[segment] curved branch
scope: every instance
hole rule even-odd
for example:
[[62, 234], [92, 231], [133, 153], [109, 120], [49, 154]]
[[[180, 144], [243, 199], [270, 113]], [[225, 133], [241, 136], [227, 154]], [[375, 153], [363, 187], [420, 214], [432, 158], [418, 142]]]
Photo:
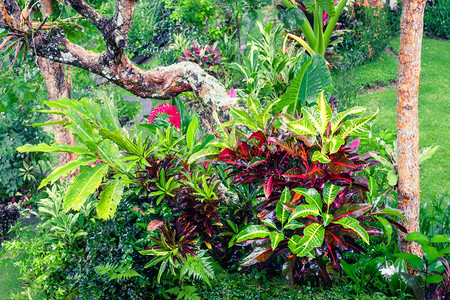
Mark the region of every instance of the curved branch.
[[54, 28], [47, 32], [40, 32], [31, 40], [31, 47], [37, 55], [54, 61], [79, 67], [90, 71], [103, 77], [136, 95], [144, 98], [169, 99], [183, 92], [192, 91], [202, 99], [207, 104], [224, 108], [235, 105], [236, 100], [228, 96], [224, 87], [218, 80], [208, 74], [197, 65], [190, 62], [184, 62], [165, 67], [161, 67], [146, 71], [135, 66], [125, 54], [112, 61], [108, 59], [107, 51], [100, 53], [94, 53], [68, 41], [62, 30]]

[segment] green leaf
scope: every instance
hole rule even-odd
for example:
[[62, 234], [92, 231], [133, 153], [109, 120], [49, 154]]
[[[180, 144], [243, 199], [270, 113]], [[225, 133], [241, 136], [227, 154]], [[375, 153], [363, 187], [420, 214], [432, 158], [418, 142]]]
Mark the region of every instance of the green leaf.
[[316, 247], [320, 247], [324, 240], [325, 229], [320, 224], [316, 223], [312, 223], [311, 225], [307, 226], [304, 230], [304, 236], [301, 238], [295, 235], [289, 241], [288, 245], [292, 252], [293, 253], [300, 257], [305, 256]]
[[300, 96], [302, 80], [306, 71], [313, 61], [309, 58], [302, 66], [298, 72], [296, 76], [291, 82], [286, 91], [281, 97], [280, 100], [275, 107], [276, 112], [281, 112], [286, 106], [287, 110], [286, 113], [294, 113], [306, 104]]
[[99, 131], [100, 135], [112, 141], [118, 145], [121, 149], [129, 153], [138, 153], [138, 149], [136, 145], [126, 136], [122, 135], [122, 131], [121, 129], [111, 132], [110, 130], [104, 129], [100, 129]]
[[333, 222], [333, 223], [342, 225], [345, 229], [349, 229], [354, 231], [354, 232], [358, 234], [365, 243], [369, 244], [369, 237], [368, 233], [364, 230], [364, 228], [360, 226], [359, 221], [353, 218], [345, 217], [343, 217], [338, 220], [334, 221]]
[[275, 250], [280, 242], [284, 240], [284, 234], [281, 232], [271, 232], [269, 235], [269, 236], [271, 240], [271, 246], [272, 250]]
[[241, 30], [244, 32], [249, 32], [255, 27], [257, 19], [258, 19], [258, 15], [257, 11], [253, 10], [249, 10], [243, 14], [242, 17], [241, 26]]
[[345, 140], [342, 138], [338, 136], [334, 136], [334, 137], [330, 139], [330, 154], [333, 154], [337, 152], [341, 147], [341, 146], [345, 144]]
[[217, 156], [220, 152], [221, 151], [215, 148], [206, 148], [194, 153], [189, 157], [188, 164], [191, 164], [202, 158], [211, 157]]
[[424, 256], [427, 260], [429, 264], [430, 264], [436, 260], [438, 258], [439, 254], [436, 248], [432, 246], [424, 245], [426, 246], [422, 246], [422, 250], [424, 254]]
[[346, 137], [351, 136], [356, 134], [360, 134], [360, 130], [367, 124], [375, 119], [378, 114], [379, 110], [378, 108], [377, 111], [371, 116], [363, 118], [360, 118], [353, 120], [346, 121], [342, 126], [342, 130], [338, 135], [345, 139]]
[[59, 120], [57, 121], [52, 121], [41, 123], [35, 123], [30, 125], [33, 127], [38, 127], [43, 126], [43, 127], [47, 126], [60, 125], [67, 125], [71, 124], [71, 123], [65, 120]]
[[418, 243], [422, 245], [422, 246], [426, 246], [428, 245], [430, 241], [428, 237], [425, 235], [419, 232], [412, 232], [411, 234], [410, 232], [406, 238], [406, 241], [413, 241]]
[[403, 259], [410, 265], [415, 269], [422, 270], [423, 268], [423, 262], [421, 258], [413, 254], [409, 253], [395, 253], [394, 255], [399, 258]]
[[435, 274], [436, 275], [431, 275], [426, 277], [425, 279], [427, 283], [433, 284], [437, 284], [442, 282], [443, 281], [443, 277], [441, 275]]
[[294, 220], [298, 218], [303, 218], [308, 216], [309, 215], [313, 216], [317, 216], [321, 213], [320, 212], [315, 205], [307, 205], [301, 204], [303, 205], [299, 205], [290, 215], [288, 221], [288, 223], [290, 223]]
[[233, 116], [234, 121], [235, 119], [235, 124], [239, 124], [247, 126], [249, 129], [258, 130], [258, 125], [254, 119], [247, 113], [245, 111], [232, 108], [230, 111], [230, 115]]
[[283, 228], [283, 230], [295, 230], [304, 227], [304, 224], [299, 222], [295, 220], [292, 220], [286, 224], [285, 225]]
[[76, 177], [70, 187], [69, 187], [63, 200], [63, 206], [66, 211], [71, 208], [75, 210], [79, 210], [86, 200], [89, 195], [95, 192], [101, 183], [103, 177], [108, 171], [109, 167], [105, 164], [99, 164], [91, 168], [86, 170]]
[[307, 136], [308, 135], [315, 136], [316, 132], [313, 126], [310, 121], [306, 118], [302, 118], [302, 119], [287, 123], [286, 125], [288, 128], [290, 130], [296, 134], [301, 135]]
[[450, 243], [450, 236], [446, 235], [436, 235], [432, 237], [431, 242], [434, 243]]
[[323, 154], [319, 151], [315, 151], [313, 154], [312, 159], [311, 157], [312, 161], [318, 161], [322, 163], [329, 163], [331, 161], [329, 157], [327, 155]]
[[330, 16], [332, 17], [335, 16], [335, 4], [333, 0], [315, 0], [315, 1], [323, 10], [325, 12]]
[[236, 236], [236, 238], [237, 242], [241, 242], [245, 240], [253, 239], [258, 238], [264, 238], [268, 236], [270, 232], [269, 229], [261, 225], [251, 225], [247, 227]]
[[383, 217], [379, 216], [375, 216], [375, 217], [381, 224], [384, 228], [385, 229], [385, 233], [388, 239], [388, 245], [390, 244], [393, 231], [392, 225], [391, 225], [389, 221], [388, 221]]
[[327, 183], [325, 183], [323, 189], [323, 198], [326, 204], [329, 206], [333, 203], [341, 187], [339, 186]]
[[331, 133], [334, 134], [337, 129], [339, 129], [342, 124], [341, 123], [345, 118], [346, 117], [353, 114], [360, 114], [366, 111], [366, 108], [356, 106], [337, 114], [332, 120], [331, 123]]
[[323, 205], [321, 196], [320, 195], [316, 190], [312, 188], [308, 189], [304, 188], [295, 188], [294, 191], [295, 193], [300, 194], [304, 196], [307, 203], [315, 207], [316, 207], [319, 212], [319, 214], [322, 210]]
[[33, 145], [27, 144], [17, 148], [18, 152], [65, 152], [79, 154], [90, 154], [90, 152], [78, 147], [66, 145], [55, 143], [51, 145], [41, 143], [37, 145]]
[[197, 131], [199, 126], [199, 122], [198, 118], [194, 116], [188, 127], [186, 135], [186, 145], [189, 150], [193, 148], [195, 142], [196, 136]]
[[311, 103], [316, 101], [317, 95], [321, 92], [327, 87], [332, 86], [332, 78], [325, 60], [320, 54], [317, 54], [312, 57], [312, 61], [311, 66], [307, 70], [301, 83], [300, 98], [302, 101], [302, 103]]
[[328, 226], [328, 225], [333, 218], [334, 218], [333, 215], [325, 213], [322, 213], [323, 225], [324, 227]]
[[320, 122], [320, 128], [319, 132], [321, 136], [323, 136], [328, 126], [328, 124], [332, 117], [332, 112], [331, 108], [328, 104], [323, 91], [317, 96], [317, 100], [318, 104], [315, 109], [319, 114]]
[[49, 175], [43, 180], [42, 181], [38, 188], [39, 189], [48, 184], [48, 183], [52, 183], [59, 179], [61, 177], [77, 169], [81, 166], [86, 165], [89, 163], [93, 163], [96, 159], [96, 158], [89, 157], [87, 158], [80, 158], [76, 160], [71, 161], [65, 165], [63, 166], [58, 167]]
[[374, 213], [374, 215], [379, 214], [387, 214], [392, 215], [398, 217], [407, 223], [408, 223], [407, 219], [404, 217], [400, 210], [388, 207], [383, 209], [378, 212]]
[[285, 187], [285, 188], [282, 193], [279, 201], [278, 202], [276, 206], [276, 213], [277, 219], [281, 222], [282, 226], [283, 226], [289, 215], [288, 211], [284, 208], [283, 203], [289, 203], [290, 201], [290, 191], [288, 187]]
[[438, 146], [434, 146], [436, 147], [427, 147], [420, 150], [419, 155], [419, 164], [421, 164], [432, 157], [437, 149], [440, 147]]
[[121, 200], [124, 188], [124, 182], [120, 179], [116, 179], [101, 192], [100, 199], [96, 209], [99, 217], [105, 220], [113, 217], [117, 208], [118, 204]]
[[274, 228], [272, 229], [277, 229], [277, 227], [275, 223], [271, 220], [269, 219], [265, 219], [267, 220], [262, 220], [260, 221], [269, 227]]
[[304, 22], [304, 15], [303, 11], [296, 7], [290, 7], [292, 8], [282, 9], [278, 9], [278, 18], [286, 28], [286, 29], [291, 30], [298, 29]]

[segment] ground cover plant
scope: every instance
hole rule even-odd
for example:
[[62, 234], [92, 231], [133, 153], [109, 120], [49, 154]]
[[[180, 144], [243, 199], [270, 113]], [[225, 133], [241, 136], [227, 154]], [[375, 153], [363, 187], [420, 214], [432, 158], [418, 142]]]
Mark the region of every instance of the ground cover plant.
[[[398, 40], [394, 39], [384, 53], [388, 38], [384, 28], [396, 28], [395, 16], [377, 2], [346, 5], [346, 1], [283, 1], [274, 5], [268, 1], [139, 1], [133, 26], [108, 1], [92, 2], [100, 17], [79, 22], [72, 9], [93, 13], [86, 2], [76, 6], [59, 2], [49, 24], [34, 25], [32, 18], [40, 21], [41, 15], [22, 12], [23, 23], [15, 24], [9, 0], [0, 15], [11, 14], [10, 28], [22, 28], [17, 36], [2, 32], [11, 64], [23, 55], [25, 79], [34, 78], [31, 88], [40, 84], [39, 74], [33, 72], [33, 61], [23, 53], [23, 40], [31, 40], [43, 30], [73, 29], [69, 39], [105, 58], [102, 62], [117, 71], [128, 64], [125, 54], [139, 62], [152, 61], [146, 68], [177, 63], [175, 68], [193, 70], [173, 76], [171, 81], [162, 75], [173, 67], [156, 69], [165, 88], [155, 94], [152, 77], [144, 92], [165, 100], [153, 101], [153, 109], [141, 120], [135, 120], [140, 107], [121, 99], [123, 91], [91, 76], [88, 71], [67, 68], [64, 72], [74, 77], [72, 97], [45, 101], [41, 91], [35, 98], [16, 89], [1, 101], [21, 107], [36, 119], [18, 118], [9, 117], [8, 130], [20, 129], [33, 120], [32, 137], [15, 143], [10, 160], [17, 164], [19, 157], [27, 157], [27, 163], [18, 166], [22, 180], [4, 194], [5, 205], [0, 204], [0, 240], [2, 297], [14, 299], [423, 299], [448, 299], [450, 291], [448, 195], [445, 176], [424, 169], [421, 232], [410, 232], [405, 241], [417, 243], [424, 256], [402, 252], [396, 242], [400, 233], [407, 233], [404, 212], [397, 208], [398, 179], [395, 134], [389, 127], [395, 95], [378, 107], [371, 102], [390, 94], [395, 86]], [[422, 94], [425, 106], [431, 105], [426, 90], [438, 106], [446, 102], [432, 93], [430, 74], [444, 82], [445, 54], [438, 57], [435, 51], [448, 45], [443, 41], [425, 40]], [[121, 16], [130, 32], [126, 49], [110, 39], [96, 20], [106, 20], [111, 15], [110, 24], [119, 26]], [[421, 165], [438, 164], [443, 169], [442, 156], [446, 144], [425, 143], [420, 158]], [[53, 142], [49, 129], [52, 113], [63, 117], [56, 125], [63, 125], [76, 141], [70, 145]], [[226, 107], [203, 102], [205, 93], [210, 96], [209, 83], [228, 91]], [[71, 153], [75, 159], [55, 165], [56, 153]], [[155, 69], [146, 71], [134, 69], [135, 75], [149, 76]], [[29, 84], [20, 77], [13, 77], [25, 89]], [[93, 27], [102, 32], [105, 41]], [[123, 78], [111, 80], [120, 84]], [[430, 128], [426, 134], [437, 134]]]

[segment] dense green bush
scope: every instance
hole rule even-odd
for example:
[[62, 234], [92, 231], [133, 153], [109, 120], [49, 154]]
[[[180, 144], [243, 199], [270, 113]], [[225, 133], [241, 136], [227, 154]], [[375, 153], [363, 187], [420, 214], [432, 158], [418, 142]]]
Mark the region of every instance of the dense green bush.
[[19, 210], [16, 206], [12, 205], [6, 205], [0, 204], [0, 242], [2, 242], [7, 236], [9, 230], [17, 221], [20, 216]]
[[450, 39], [450, 23], [449, 19], [450, 11], [450, 0], [428, 0], [426, 6], [424, 14], [424, 31], [428, 36], [436, 38], [445, 39]]
[[376, 5], [379, 2], [375, 0], [374, 5], [364, 6], [361, 2], [356, 2], [348, 7], [348, 10], [342, 14], [339, 20], [340, 24], [339, 29], [345, 30], [344, 37], [344, 41], [337, 46], [337, 53], [344, 58], [336, 64], [340, 70], [347, 70], [357, 65], [361, 65], [364, 61], [372, 60], [384, 51], [389, 42], [389, 38], [392, 34], [388, 20], [388, 15], [391, 9]]

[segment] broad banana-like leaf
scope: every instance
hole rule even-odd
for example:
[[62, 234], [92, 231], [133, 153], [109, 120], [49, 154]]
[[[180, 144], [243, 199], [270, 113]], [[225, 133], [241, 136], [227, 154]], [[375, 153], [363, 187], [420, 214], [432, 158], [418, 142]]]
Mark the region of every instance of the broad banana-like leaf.
[[345, 229], [349, 229], [354, 231], [354, 232], [358, 234], [365, 243], [369, 244], [369, 236], [365, 229], [360, 225], [358, 220], [353, 218], [345, 217], [341, 218], [336, 221], [333, 221], [333, 223], [342, 225]]
[[295, 193], [300, 194], [304, 196], [307, 203], [317, 208], [318, 211], [321, 212], [323, 206], [322, 199], [320, 195], [316, 190], [312, 188], [308, 189], [304, 188], [295, 188], [294, 191]]
[[299, 205], [290, 215], [288, 221], [288, 223], [290, 223], [294, 220], [298, 218], [303, 218], [308, 216], [309, 215], [314, 216], [318, 216], [320, 213], [316, 206], [314, 205], [307, 205], [301, 204], [303, 205]]
[[280, 242], [284, 240], [284, 234], [281, 232], [274, 232], [276, 231], [269, 233], [269, 237], [271, 240], [271, 246], [272, 250], [275, 250]]
[[332, 184], [326, 183], [323, 188], [323, 198], [325, 202], [328, 206], [332, 204], [336, 197], [341, 187]]
[[300, 97], [306, 104], [310, 103], [315, 102], [319, 93], [323, 91], [326, 87], [332, 86], [332, 79], [325, 60], [320, 54], [315, 54], [317, 55], [312, 56], [312, 62], [310, 66], [307, 70], [303, 78], [301, 85]]
[[48, 183], [52, 183], [59, 179], [61, 177], [77, 169], [81, 166], [87, 165], [88, 163], [92, 163], [97, 159], [92, 157], [91, 157], [88, 157], [84, 158], [80, 158], [76, 160], [71, 161], [65, 165], [58, 167], [49, 175], [43, 180], [42, 181], [38, 188], [39, 189], [48, 184]]
[[76, 177], [70, 187], [69, 187], [63, 200], [63, 206], [66, 211], [71, 208], [75, 210], [79, 210], [86, 200], [89, 195], [95, 192], [100, 185], [102, 181], [103, 176], [108, 172], [108, 165], [104, 164], [98, 164], [92, 168], [85, 170], [79, 175]]
[[301, 239], [299, 236], [294, 235], [289, 242], [288, 245], [291, 251], [298, 256], [301, 257], [308, 255], [314, 248], [321, 246], [324, 240], [325, 228], [324, 230], [323, 226], [317, 223], [313, 223], [304, 229], [304, 235]]
[[120, 179], [116, 179], [101, 192], [100, 199], [97, 206], [97, 212], [100, 217], [105, 220], [114, 216], [115, 212], [120, 201], [121, 200], [124, 188], [124, 182]]
[[287, 107], [287, 113], [296, 113], [302, 106], [306, 104], [304, 100], [300, 96], [302, 82], [304, 75], [306, 71], [312, 63], [312, 59], [308, 59], [302, 66], [298, 72], [296, 76], [291, 82], [291, 83], [286, 90], [286, 92], [282, 95], [280, 100], [277, 104], [275, 108], [276, 112], [282, 112], [283, 108]]
[[236, 240], [237, 242], [241, 242], [246, 240], [259, 238], [263, 238], [267, 237], [270, 233], [269, 229], [261, 225], [250, 225], [242, 231], [236, 236]]

